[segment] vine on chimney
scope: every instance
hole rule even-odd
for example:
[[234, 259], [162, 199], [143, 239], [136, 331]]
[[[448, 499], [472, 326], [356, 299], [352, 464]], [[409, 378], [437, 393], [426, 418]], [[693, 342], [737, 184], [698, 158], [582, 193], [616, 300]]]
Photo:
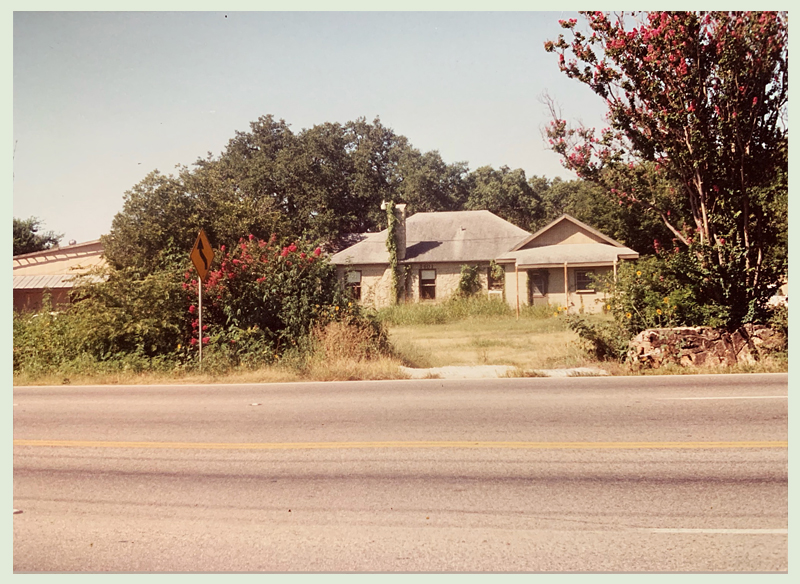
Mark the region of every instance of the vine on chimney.
[[400, 298], [401, 284], [401, 280], [399, 272], [397, 241], [397, 219], [394, 212], [395, 208], [394, 200], [386, 204], [387, 222], [387, 235], [386, 244], [389, 255], [389, 267], [391, 275], [391, 286], [392, 304], [396, 304]]

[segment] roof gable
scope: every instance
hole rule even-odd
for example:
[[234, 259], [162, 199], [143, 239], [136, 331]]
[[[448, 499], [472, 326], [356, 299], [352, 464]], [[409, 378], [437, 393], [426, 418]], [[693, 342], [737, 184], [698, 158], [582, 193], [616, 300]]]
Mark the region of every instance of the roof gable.
[[606, 244], [614, 247], [625, 248], [623, 244], [605, 235], [599, 231], [567, 214], [564, 214], [518, 244], [512, 251], [554, 245], [599, 244]]

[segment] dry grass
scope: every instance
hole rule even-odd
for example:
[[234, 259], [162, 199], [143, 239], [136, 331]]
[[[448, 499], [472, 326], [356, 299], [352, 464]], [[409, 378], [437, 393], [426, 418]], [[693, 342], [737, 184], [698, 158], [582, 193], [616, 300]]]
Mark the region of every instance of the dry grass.
[[408, 376], [400, 370], [401, 361], [387, 354], [380, 338], [376, 337], [376, 331], [365, 325], [347, 324], [333, 321], [323, 328], [315, 329], [314, 334], [315, 342], [313, 351], [302, 367], [304, 377], [317, 381], [402, 379]]
[[523, 371], [582, 366], [590, 364], [589, 359], [577, 345], [578, 338], [560, 318], [532, 319], [517, 320], [513, 317], [469, 319], [447, 324], [435, 325], [398, 326], [389, 328], [390, 338], [398, 354], [406, 365], [417, 367], [438, 367], [452, 365], [511, 365]]
[[170, 374], [153, 372], [137, 373], [123, 373], [83, 375], [46, 375], [31, 377], [22, 374], [14, 376], [13, 386], [48, 385], [186, 385], [216, 383], [220, 384], [273, 383], [299, 381], [303, 379], [300, 374], [287, 368], [273, 367], [265, 367], [256, 370], [244, 369], [228, 372], [223, 374], [195, 373], [174, 373]]
[[502, 377], [511, 378], [530, 378], [547, 377], [547, 375], [541, 371], [529, 369], [524, 369], [517, 367], [510, 370]]

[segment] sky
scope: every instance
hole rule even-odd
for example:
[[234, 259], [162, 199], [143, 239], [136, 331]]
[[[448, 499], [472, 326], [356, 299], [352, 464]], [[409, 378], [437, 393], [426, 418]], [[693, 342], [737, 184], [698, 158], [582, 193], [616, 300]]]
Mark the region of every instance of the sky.
[[568, 12], [17, 12], [13, 16], [13, 217], [39, 217], [44, 230], [63, 234], [62, 243], [91, 241], [109, 232], [114, 215], [122, 210], [124, 193], [155, 169], [167, 174], [208, 154], [219, 155], [236, 131], [248, 131], [250, 122], [265, 114], [287, 121], [295, 132], [322, 123], [378, 118], [422, 152], [437, 150], [446, 163], [467, 162], [471, 171], [481, 166], [523, 168], [528, 176], [573, 178], [541, 137], [549, 116], [540, 98], [546, 91], [560, 106], [563, 117], [597, 127], [603, 125], [604, 103], [594, 93], [558, 70], [556, 55], [544, 52], [543, 43], [559, 35], [558, 19], [577, 16]]

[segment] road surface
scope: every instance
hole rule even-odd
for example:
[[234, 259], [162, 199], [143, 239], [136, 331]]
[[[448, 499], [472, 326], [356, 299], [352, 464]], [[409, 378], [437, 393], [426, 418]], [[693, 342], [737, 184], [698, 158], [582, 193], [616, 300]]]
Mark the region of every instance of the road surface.
[[20, 387], [14, 389], [14, 508], [14, 571], [326, 571], [526, 572], [531, 571], [786, 571], [788, 567], [788, 383], [786, 375], [695, 376], [454, 381], [439, 380], [222, 386]]

